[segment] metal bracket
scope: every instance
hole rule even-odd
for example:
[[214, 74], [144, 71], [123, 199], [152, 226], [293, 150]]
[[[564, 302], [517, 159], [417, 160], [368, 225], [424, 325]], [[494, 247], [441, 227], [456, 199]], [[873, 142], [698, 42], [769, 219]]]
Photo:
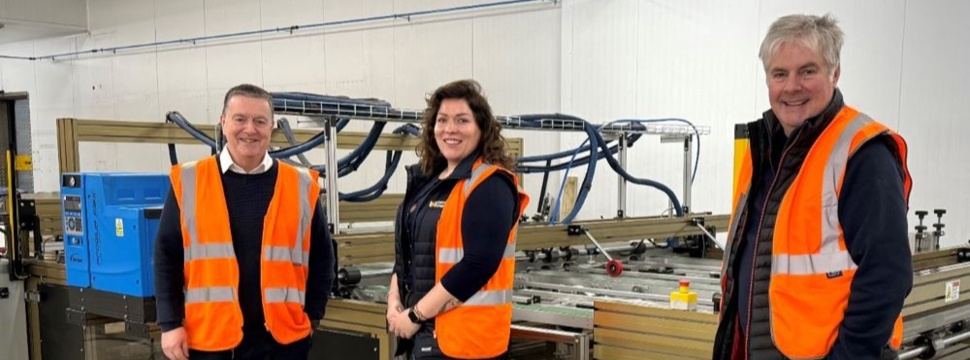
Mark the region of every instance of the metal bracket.
[[39, 292], [33, 291], [28, 291], [24, 293], [25, 299], [25, 301], [33, 303], [40, 303], [41, 301], [41, 295]]
[[65, 309], [66, 317], [66, 323], [81, 326], [86, 326], [87, 322], [87, 315], [85, 311], [81, 310], [74, 309], [69, 307]]
[[143, 338], [147, 338], [150, 336], [151, 330], [149, 325], [144, 323], [129, 321], [125, 321], [125, 329], [127, 334], [137, 337]]
[[957, 262], [960, 263], [970, 261], [970, 248], [960, 248], [956, 250], [957, 258]]
[[586, 230], [588, 230], [584, 227], [579, 225], [568, 225], [566, 231], [567, 229], [567, 234], [571, 236], [584, 235]]
[[702, 217], [697, 217], [692, 219], [693, 224], [699, 228], [711, 241], [714, 245], [719, 247], [718, 242], [717, 244], [716, 238], [708, 228], [704, 226], [705, 224], [705, 219]]
[[33, 200], [19, 200], [18, 203], [19, 225], [19, 229], [27, 233], [33, 233], [34, 258], [43, 259], [43, 254], [42, 247], [43, 241], [42, 237], [40, 219], [36, 211], [36, 202]]

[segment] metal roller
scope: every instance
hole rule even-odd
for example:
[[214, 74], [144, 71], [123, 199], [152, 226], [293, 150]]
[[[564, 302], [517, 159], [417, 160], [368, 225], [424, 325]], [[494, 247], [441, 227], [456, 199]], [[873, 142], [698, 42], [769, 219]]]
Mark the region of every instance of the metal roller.
[[337, 274], [337, 278], [340, 284], [345, 285], [354, 285], [359, 284], [361, 280], [373, 277], [391, 275], [393, 272], [393, 268], [369, 269], [362, 270], [359, 268], [350, 266], [352, 267], [345, 267], [338, 270]]

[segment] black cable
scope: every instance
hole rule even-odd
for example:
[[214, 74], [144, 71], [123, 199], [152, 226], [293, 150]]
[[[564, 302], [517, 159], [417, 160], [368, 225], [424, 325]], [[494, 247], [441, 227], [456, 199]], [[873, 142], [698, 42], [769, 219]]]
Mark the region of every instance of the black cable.
[[167, 144], [171, 165], [178, 165], [179, 163], [176, 149], [175, 144], [171, 143]]
[[[538, 200], [537, 207], [537, 213], [542, 213], [542, 208], [545, 197], [550, 172], [546, 172], [543, 174], [543, 178], [540, 192], [540, 196]], [[552, 159], [546, 160], [546, 167], [550, 167]]]

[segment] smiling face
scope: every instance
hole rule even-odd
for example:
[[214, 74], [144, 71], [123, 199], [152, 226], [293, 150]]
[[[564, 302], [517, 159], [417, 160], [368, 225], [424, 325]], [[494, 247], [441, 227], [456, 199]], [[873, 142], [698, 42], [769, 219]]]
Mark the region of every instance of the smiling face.
[[220, 118], [220, 122], [227, 141], [227, 148], [234, 162], [248, 172], [260, 164], [268, 150], [273, 124], [273, 117], [269, 103], [266, 99], [251, 97], [243, 95], [235, 95], [228, 100], [223, 113]]
[[840, 73], [840, 67], [831, 70], [823, 56], [818, 52], [799, 41], [786, 41], [780, 45], [772, 55], [766, 70], [767, 85], [769, 90], [769, 98], [772, 110], [783, 127], [785, 134], [789, 135], [808, 119], [818, 115], [827, 107], [833, 96]]
[[482, 137], [482, 133], [466, 100], [462, 99], [443, 99], [441, 103], [435, 122], [434, 131], [435, 140], [441, 154], [447, 161], [449, 173], [464, 159], [477, 149]]

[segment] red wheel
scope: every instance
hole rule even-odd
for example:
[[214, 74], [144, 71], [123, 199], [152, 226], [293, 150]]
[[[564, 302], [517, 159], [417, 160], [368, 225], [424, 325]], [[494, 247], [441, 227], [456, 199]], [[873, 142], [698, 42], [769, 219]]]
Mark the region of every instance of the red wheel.
[[623, 271], [623, 265], [621, 261], [613, 259], [607, 262], [606, 267], [607, 274], [612, 277], [618, 277]]

